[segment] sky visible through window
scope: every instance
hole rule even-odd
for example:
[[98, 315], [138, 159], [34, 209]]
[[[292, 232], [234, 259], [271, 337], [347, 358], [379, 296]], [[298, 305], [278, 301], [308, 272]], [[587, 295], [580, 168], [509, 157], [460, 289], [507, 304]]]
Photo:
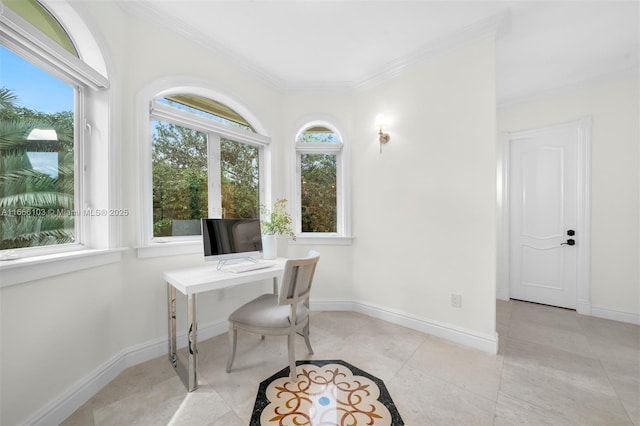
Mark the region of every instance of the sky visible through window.
[[52, 113], [64, 111], [73, 111], [74, 103], [73, 87], [39, 68], [4, 47], [0, 45], [0, 87], [10, 88], [18, 98], [17, 105], [45, 113]]

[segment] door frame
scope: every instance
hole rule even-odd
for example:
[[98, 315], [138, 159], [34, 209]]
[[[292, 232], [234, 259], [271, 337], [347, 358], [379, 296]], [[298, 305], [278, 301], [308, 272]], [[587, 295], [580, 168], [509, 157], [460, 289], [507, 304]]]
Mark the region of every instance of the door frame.
[[578, 119], [557, 124], [515, 132], [503, 132], [500, 136], [502, 147], [502, 167], [498, 167], [499, 178], [498, 188], [501, 194], [498, 198], [502, 221], [501, 249], [502, 253], [499, 269], [500, 282], [497, 288], [497, 298], [503, 300], [509, 300], [510, 294], [510, 286], [509, 281], [511, 261], [510, 248], [510, 226], [511, 222], [510, 195], [510, 178], [511, 166], [510, 161], [511, 145], [514, 141], [557, 128], [568, 127], [574, 127], [578, 130], [577, 165], [577, 221], [576, 232], [579, 237], [579, 243], [575, 246], [578, 251], [577, 259], [576, 304], [576, 311], [581, 314], [591, 315], [590, 272], [591, 174], [591, 137], [592, 117], [584, 116]]

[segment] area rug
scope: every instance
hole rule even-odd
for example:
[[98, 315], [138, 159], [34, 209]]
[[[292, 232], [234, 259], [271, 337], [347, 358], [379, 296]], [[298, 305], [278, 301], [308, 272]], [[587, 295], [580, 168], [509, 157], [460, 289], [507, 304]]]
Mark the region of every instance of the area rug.
[[353, 426], [357, 425], [396, 426], [405, 425], [390, 396], [383, 381], [368, 373], [342, 360], [311, 360], [296, 362], [297, 383], [290, 379], [288, 366], [262, 382], [259, 387], [250, 424], [252, 426], [282, 425], [311, 426], [320, 425]]

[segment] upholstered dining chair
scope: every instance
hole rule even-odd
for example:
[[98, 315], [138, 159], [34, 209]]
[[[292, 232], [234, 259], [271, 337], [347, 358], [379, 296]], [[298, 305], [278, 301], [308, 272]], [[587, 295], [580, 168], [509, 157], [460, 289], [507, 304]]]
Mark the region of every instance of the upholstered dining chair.
[[226, 372], [230, 372], [235, 357], [237, 340], [237, 331], [242, 330], [263, 335], [284, 335], [288, 336], [288, 354], [291, 380], [296, 381], [295, 335], [302, 330], [309, 354], [313, 354], [309, 336], [309, 296], [316, 267], [319, 260], [319, 253], [311, 250], [305, 258], [287, 259], [280, 284], [278, 294], [264, 294], [245, 304], [230, 314], [229, 319], [229, 338], [230, 348]]

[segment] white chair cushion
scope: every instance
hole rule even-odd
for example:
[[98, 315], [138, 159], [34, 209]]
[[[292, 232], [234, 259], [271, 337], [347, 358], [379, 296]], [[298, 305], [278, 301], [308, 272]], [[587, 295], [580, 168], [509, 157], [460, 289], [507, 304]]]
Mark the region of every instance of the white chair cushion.
[[[242, 306], [229, 315], [229, 321], [236, 323], [261, 327], [290, 328], [290, 305], [278, 305], [278, 296], [271, 294], [265, 294]], [[298, 306], [296, 315], [298, 322], [305, 319], [309, 313], [309, 309], [301, 302]]]

